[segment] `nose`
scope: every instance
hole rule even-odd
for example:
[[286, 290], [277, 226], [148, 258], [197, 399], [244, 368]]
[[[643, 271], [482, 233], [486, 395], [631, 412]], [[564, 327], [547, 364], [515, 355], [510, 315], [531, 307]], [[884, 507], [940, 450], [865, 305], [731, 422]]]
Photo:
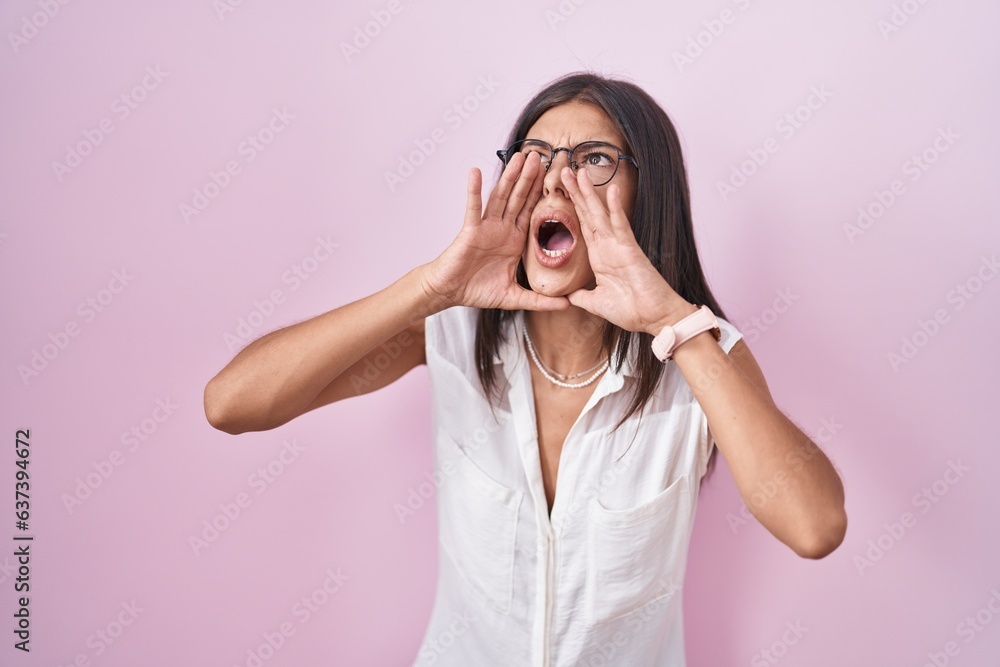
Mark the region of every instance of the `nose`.
[[559, 192], [568, 199], [568, 192], [562, 180], [560, 173], [563, 168], [569, 166], [570, 152], [567, 150], [557, 150], [554, 157], [550, 162], [544, 176], [543, 183], [543, 196], [547, 196], [554, 192]]

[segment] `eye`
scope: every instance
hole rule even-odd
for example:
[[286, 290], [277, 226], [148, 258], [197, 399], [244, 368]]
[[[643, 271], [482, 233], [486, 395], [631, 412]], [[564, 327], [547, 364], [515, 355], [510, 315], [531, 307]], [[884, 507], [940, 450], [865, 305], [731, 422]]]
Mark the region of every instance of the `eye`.
[[599, 149], [591, 149], [586, 152], [581, 162], [585, 165], [599, 167], [612, 165], [614, 163], [614, 159], [606, 150], [597, 148]]
[[609, 144], [598, 142], [587, 142], [578, 146], [573, 155], [574, 168], [586, 167], [589, 170], [595, 169], [602, 170], [615, 167], [617, 163], [617, 150]]
[[541, 141], [525, 140], [520, 144], [519, 151], [527, 156], [534, 152], [540, 155], [542, 165], [548, 163], [551, 153], [551, 147], [547, 144]]

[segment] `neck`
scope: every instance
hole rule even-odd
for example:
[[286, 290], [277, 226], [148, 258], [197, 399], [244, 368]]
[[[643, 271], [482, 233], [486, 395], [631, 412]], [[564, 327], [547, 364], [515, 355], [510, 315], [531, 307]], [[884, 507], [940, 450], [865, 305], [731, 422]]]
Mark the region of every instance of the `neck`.
[[592, 367], [608, 357], [602, 353], [601, 345], [605, 320], [579, 307], [572, 306], [567, 309], [559, 311], [524, 311], [525, 322], [531, 342], [542, 362], [549, 368], [556, 372], [569, 375], [583, 371]]

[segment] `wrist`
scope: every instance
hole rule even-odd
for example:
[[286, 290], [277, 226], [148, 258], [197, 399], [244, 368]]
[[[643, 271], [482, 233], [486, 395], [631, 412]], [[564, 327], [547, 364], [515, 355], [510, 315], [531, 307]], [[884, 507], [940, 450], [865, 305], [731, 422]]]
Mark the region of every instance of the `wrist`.
[[667, 326], [672, 326], [681, 320], [697, 311], [698, 307], [690, 303], [685, 300], [681, 299], [680, 303], [673, 307], [661, 313], [653, 320], [648, 325], [645, 331], [655, 337]]
[[456, 305], [455, 299], [438, 288], [433, 281], [434, 272], [433, 263], [428, 263], [420, 266], [415, 270], [422, 295], [423, 295], [421, 311], [427, 316], [446, 309]]
[[[652, 343], [652, 349], [655, 356], [663, 362], [670, 360], [678, 349], [688, 346], [690, 342], [696, 339], [703, 341], [713, 338], [717, 341], [721, 340], [721, 331], [717, 318], [707, 305], [692, 306], [693, 311], [674, 322], [670, 322], [665, 319], [660, 321], [666, 322], [658, 335], [654, 336]], [[711, 332], [711, 337], [706, 337], [700, 334]]]

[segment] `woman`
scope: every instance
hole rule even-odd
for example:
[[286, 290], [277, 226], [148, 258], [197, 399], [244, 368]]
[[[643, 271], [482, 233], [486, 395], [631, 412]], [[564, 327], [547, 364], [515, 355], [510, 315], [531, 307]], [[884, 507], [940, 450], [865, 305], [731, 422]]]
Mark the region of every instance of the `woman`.
[[726, 458], [740, 492], [760, 523], [803, 558], [822, 558], [840, 545], [847, 527], [842, 483], [827, 458], [774, 404], [757, 362], [708, 289], [695, 248], [684, 165], [675, 129], [657, 102], [634, 84], [581, 72], [556, 80], [531, 99], [511, 131], [499, 183], [482, 209], [480, 170], [470, 169], [465, 222], [446, 251], [376, 294], [260, 338], [238, 354], [205, 388], [205, 410], [211, 425], [230, 433], [273, 428], [319, 406], [386, 386], [418, 364], [427, 364], [431, 381], [441, 552], [436, 603], [416, 664], [459, 665], [684, 665], [681, 597], [687, 550], [700, 484], [719, 448]]

